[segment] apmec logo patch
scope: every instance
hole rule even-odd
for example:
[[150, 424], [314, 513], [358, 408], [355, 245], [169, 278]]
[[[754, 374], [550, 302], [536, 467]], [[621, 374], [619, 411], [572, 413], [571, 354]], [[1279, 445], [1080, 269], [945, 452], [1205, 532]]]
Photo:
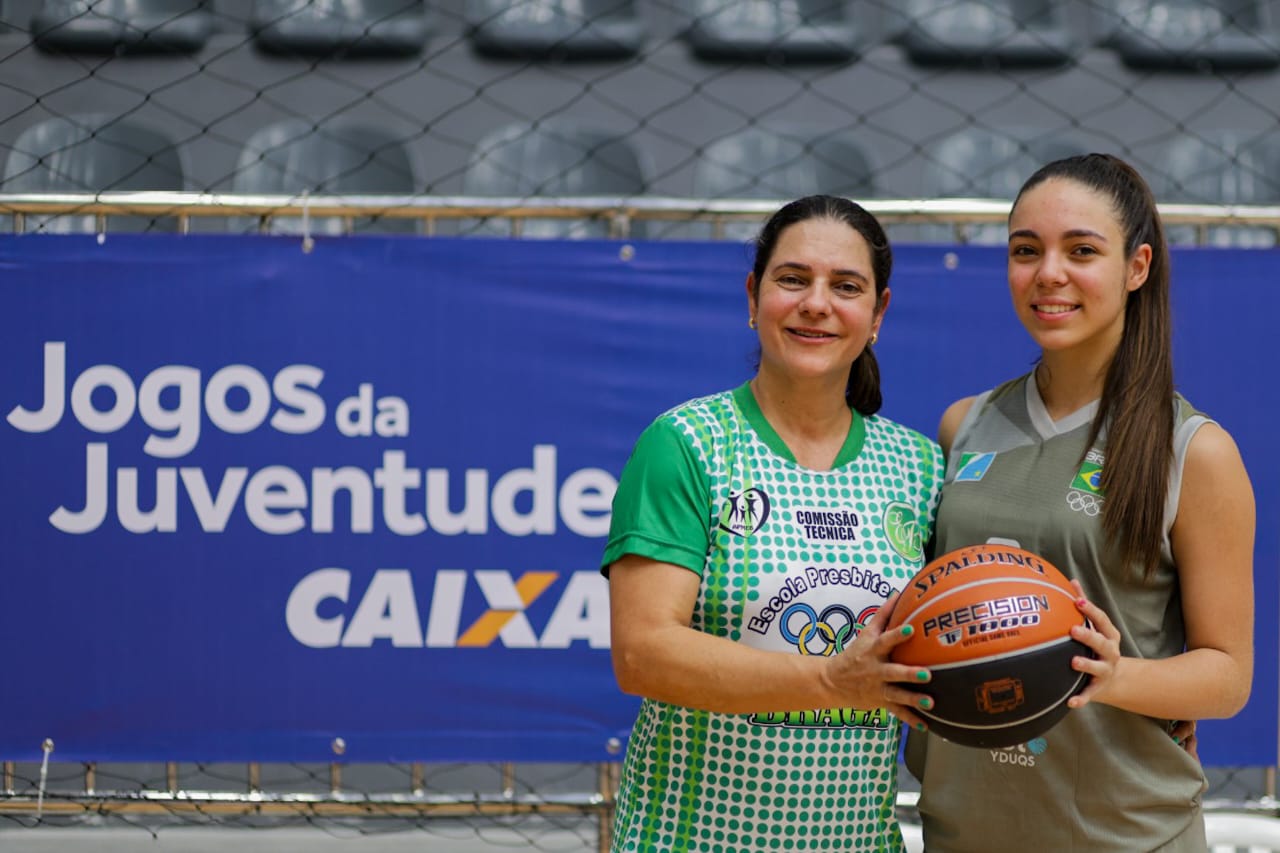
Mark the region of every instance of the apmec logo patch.
[[771, 503], [767, 494], [756, 487], [739, 493], [730, 495], [721, 513], [720, 528], [732, 534], [742, 537], [749, 536], [761, 528], [769, 517]]

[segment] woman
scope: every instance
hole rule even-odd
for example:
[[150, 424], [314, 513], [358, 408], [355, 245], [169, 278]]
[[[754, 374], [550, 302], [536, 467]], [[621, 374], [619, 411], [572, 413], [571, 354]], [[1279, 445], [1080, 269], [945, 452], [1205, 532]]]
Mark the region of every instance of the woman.
[[755, 376], [737, 389], [690, 401], [658, 417], [640, 437], [620, 479], [603, 567], [610, 579], [613, 661], [621, 689], [645, 697], [624, 762], [614, 835], [614, 850], [901, 850], [902, 842], [894, 817], [900, 720], [923, 726], [912, 707], [932, 702], [908, 686], [928, 681], [929, 672], [891, 663], [887, 655], [905, 636], [883, 632], [898, 591], [921, 564], [941, 477], [941, 453], [931, 440], [875, 414], [881, 403], [878, 368], [871, 350], [889, 305], [890, 247], [878, 222], [860, 206], [844, 199], [816, 195], [787, 204], [766, 223], [757, 240], [753, 269], [745, 280], [749, 325], [758, 331], [761, 358]]
[[907, 747], [907, 764], [922, 784], [920, 807], [927, 847], [931, 851], [1206, 851], [1200, 799], [1206, 785], [1200, 764], [1173, 736], [1176, 720], [1230, 717], [1242, 708], [1250, 692], [1252, 665], [1252, 558], [1255, 515], [1250, 482], [1231, 436], [1173, 391], [1168, 250], [1154, 199], [1138, 172], [1117, 158], [1095, 154], [1052, 162], [1028, 179], [1014, 202], [1009, 221], [1008, 275], [1014, 310], [1042, 353], [1034, 371], [985, 393], [956, 402], [943, 415], [938, 434], [949, 461], [936, 529], [936, 554], [992, 539], [1015, 543], [1044, 557], [1071, 577], [1092, 628], [1074, 628], [1072, 634], [1094, 653], [1072, 663], [1092, 678], [1064, 720], [1039, 739], [1008, 750], [974, 750], [912, 733]]

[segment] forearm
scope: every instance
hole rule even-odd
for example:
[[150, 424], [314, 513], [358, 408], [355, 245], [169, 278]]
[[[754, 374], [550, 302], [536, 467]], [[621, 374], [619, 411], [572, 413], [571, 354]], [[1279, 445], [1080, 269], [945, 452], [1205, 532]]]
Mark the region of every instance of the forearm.
[[728, 714], [814, 709], [843, 706], [847, 701], [831, 683], [828, 658], [762, 650], [686, 627], [671, 626], [646, 632], [644, 638], [614, 649], [614, 668], [620, 687], [626, 692], [677, 705]]
[[1250, 654], [1238, 652], [1234, 654], [1211, 648], [1198, 648], [1170, 658], [1154, 660], [1124, 657], [1118, 661], [1115, 675], [1094, 700], [1131, 712], [1157, 718], [1194, 720], [1232, 717], [1241, 709], [1249, 697], [1252, 678], [1252, 660]]

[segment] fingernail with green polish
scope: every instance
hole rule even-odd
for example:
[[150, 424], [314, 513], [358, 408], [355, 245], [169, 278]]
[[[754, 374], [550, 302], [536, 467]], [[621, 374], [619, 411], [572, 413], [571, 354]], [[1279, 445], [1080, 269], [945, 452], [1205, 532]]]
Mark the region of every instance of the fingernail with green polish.
[[933, 706], [933, 700], [928, 697], [924, 697], [919, 700], [919, 704], [921, 708], [928, 710]]
[[914, 726], [917, 730], [923, 732], [926, 728], [924, 723], [918, 723]]
[[916, 673], [916, 680], [923, 682], [928, 680], [930, 676], [928, 670], [921, 670]]
[[909, 624], [901, 626], [900, 632], [902, 636], [910, 636], [913, 632], [913, 626]]

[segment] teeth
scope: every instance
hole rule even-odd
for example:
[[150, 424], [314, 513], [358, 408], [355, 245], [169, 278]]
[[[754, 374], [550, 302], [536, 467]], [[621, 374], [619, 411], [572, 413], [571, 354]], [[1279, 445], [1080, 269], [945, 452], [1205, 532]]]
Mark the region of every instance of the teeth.
[[1039, 312], [1053, 314], [1064, 313], [1075, 310], [1075, 306], [1063, 305], [1036, 305], [1035, 307]]

